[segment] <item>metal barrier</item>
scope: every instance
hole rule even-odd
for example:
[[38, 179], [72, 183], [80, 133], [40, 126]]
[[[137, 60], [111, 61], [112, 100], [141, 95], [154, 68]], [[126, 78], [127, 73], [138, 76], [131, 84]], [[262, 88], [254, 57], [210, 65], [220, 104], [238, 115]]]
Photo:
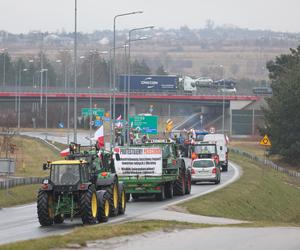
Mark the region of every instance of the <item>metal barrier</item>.
[[45, 177], [21, 177], [19, 178], [15, 178], [7, 180], [0, 181], [0, 189], [12, 188], [13, 187], [24, 185], [41, 184], [44, 178]]
[[276, 164], [273, 162], [267, 159], [259, 158], [261, 157], [256, 156], [244, 151], [240, 150], [236, 148], [230, 148], [231, 153], [232, 152], [248, 158], [261, 164], [263, 164], [277, 171], [288, 175], [293, 177], [300, 178], [300, 172], [289, 170]]

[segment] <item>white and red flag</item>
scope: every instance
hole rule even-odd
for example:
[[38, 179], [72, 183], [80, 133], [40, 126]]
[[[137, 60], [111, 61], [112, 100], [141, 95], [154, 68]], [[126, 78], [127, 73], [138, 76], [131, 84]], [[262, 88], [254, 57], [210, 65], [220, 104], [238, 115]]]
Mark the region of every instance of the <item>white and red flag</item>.
[[93, 137], [92, 140], [96, 141], [99, 148], [105, 147], [104, 146], [104, 129], [102, 124], [96, 131], [94, 135], [94, 139]]
[[67, 149], [63, 150], [60, 152], [60, 156], [65, 157], [69, 155], [70, 151], [70, 150], [68, 147]]

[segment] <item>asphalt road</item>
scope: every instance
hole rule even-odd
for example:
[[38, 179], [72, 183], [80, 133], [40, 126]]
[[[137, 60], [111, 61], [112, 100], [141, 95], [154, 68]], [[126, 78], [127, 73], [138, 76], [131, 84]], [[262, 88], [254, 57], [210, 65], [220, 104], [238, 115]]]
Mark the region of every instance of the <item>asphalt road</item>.
[[[0, 244], [42, 237], [57, 234], [62, 234], [68, 232], [76, 227], [82, 227], [81, 220], [77, 219], [72, 222], [66, 220], [66, 222], [60, 225], [55, 225], [51, 227], [40, 227], [39, 223], [37, 219], [36, 205], [35, 203], [26, 205], [9, 208], [4, 208], [0, 210]], [[217, 185], [209, 184], [202, 184], [192, 185], [191, 195], [177, 196], [170, 200], [166, 200], [161, 202], [156, 201], [153, 199], [147, 199], [139, 201], [131, 201], [127, 203], [126, 215], [116, 217], [109, 220], [110, 223], [116, 223], [121, 221], [130, 220], [142, 215], [149, 213], [153, 213], [154, 211], [159, 210], [169, 205], [175, 204], [177, 202], [192, 198], [213, 191], [230, 183], [238, 177], [238, 168], [230, 166], [228, 172], [222, 172], [221, 183]]]

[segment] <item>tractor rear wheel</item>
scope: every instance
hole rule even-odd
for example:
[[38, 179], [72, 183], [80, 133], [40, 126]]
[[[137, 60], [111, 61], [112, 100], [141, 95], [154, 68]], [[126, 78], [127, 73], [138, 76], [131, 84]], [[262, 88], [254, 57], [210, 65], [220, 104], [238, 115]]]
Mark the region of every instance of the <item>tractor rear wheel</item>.
[[177, 195], [185, 195], [185, 172], [183, 168], [181, 171], [180, 169], [180, 175], [176, 181], [175, 180], [174, 189], [174, 194]]
[[119, 207], [119, 200], [118, 185], [118, 181], [119, 180], [115, 179], [111, 186], [109, 186], [106, 190], [108, 194], [110, 206], [110, 216], [113, 217], [118, 215]]
[[190, 194], [191, 192], [191, 175], [190, 171], [187, 171], [186, 178], [185, 184], [186, 182], [185, 190], [185, 194]]
[[53, 197], [52, 193], [41, 190], [40, 190], [38, 194], [37, 201], [37, 207], [38, 219], [41, 226], [49, 226], [53, 224], [54, 220], [54, 210], [53, 206], [54, 204]]
[[108, 193], [105, 191], [99, 191], [102, 193], [98, 193], [97, 191], [98, 199], [98, 218], [99, 222], [107, 222], [109, 218], [109, 214], [110, 210], [109, 200]]
[[83, 224], [93, 224], [97, 223], [98, 206], [97, 195], [95, 187], [92, 184], [81, 196], [80, 200], [80, 204], [81, 216]]
[[124, 214], [126, 209], [126, 194], [125, 189], [123, 184], [119, 184], [119, 208], [118, 213], [120, 214]]
[[166, 190], [165, 191], [166, 198], [168, 198], [172, 199], [174, 194], [173, 191], [173, 184], [172, 182], [168, 182], [165, 186]]

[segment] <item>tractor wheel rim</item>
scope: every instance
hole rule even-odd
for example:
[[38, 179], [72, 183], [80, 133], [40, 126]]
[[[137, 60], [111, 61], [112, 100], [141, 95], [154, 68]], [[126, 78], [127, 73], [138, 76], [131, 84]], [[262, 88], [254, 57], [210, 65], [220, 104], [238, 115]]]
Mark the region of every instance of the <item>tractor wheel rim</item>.
[[118, 186], [114, 185], [113, 190], [113, 198], [114, 208], [117, 208], [118, 202], [118, 192], [117, 187]]
[[104, 213], [105, 217], [108, 217], [109, 215], [109, 201], [107, 200], [105, 200], [104, 205]]
[[97, 200], [96, 195], [97, 194], [93, 193], [92, 198], [92, 203], [91, 201], [92, 205], [91, 203], [92, 212], [92, 216], [95, 218], [97, 215]]
[[121, 198], [122, 200], [121, 199], [122, 203], [122, 209], [126, 208], [125, 207], [125, 191], [122, 192], [122, 196]]

